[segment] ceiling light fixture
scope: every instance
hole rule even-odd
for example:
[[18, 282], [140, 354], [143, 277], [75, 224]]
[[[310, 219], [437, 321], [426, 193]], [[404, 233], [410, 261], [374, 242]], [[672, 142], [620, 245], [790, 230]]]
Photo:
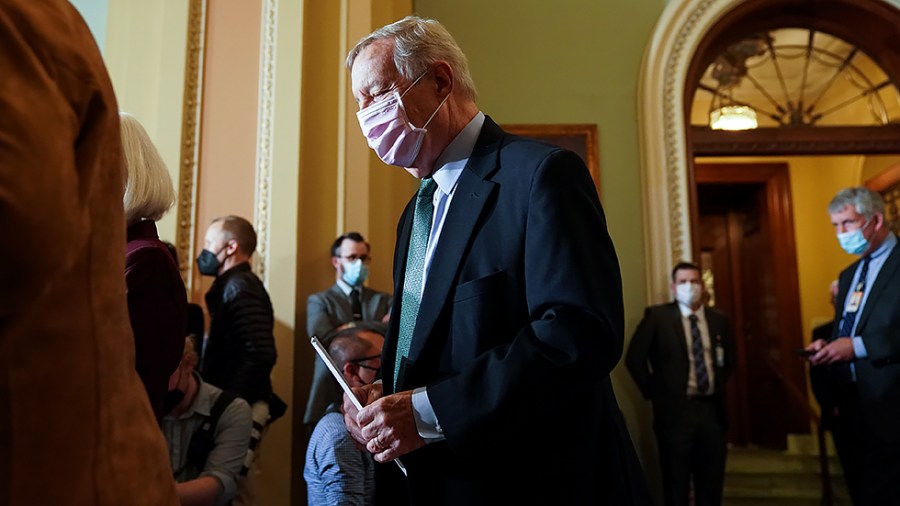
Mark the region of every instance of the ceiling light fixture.
[[756, 112], [753, 108], [745, 105], [726, 105], [710, 111], [710, 129], [719, 130], [738, 131], [758, 128], [758, 124]]

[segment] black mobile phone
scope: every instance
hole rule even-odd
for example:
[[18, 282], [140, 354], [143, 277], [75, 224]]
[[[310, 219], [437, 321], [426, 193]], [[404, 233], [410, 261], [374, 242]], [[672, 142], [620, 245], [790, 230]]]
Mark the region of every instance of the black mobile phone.
[[801, 357], [808, 357], [813, 355], [817, 352], [815, 351], [809, 350], [802, 348], [798, 348], [800, 349], [794, 349], [793, 352], [797, 355]]

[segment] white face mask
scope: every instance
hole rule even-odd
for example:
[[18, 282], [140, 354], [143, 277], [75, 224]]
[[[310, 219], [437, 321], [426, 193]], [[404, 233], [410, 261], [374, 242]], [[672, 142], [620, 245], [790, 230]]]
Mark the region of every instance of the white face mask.
[[678, 302], [687, 306], [693, 306], [701, 299], [702, 291], [702, 287], [701, 285], [689, 282], [684, 282], [675, 286], [675, 297]]

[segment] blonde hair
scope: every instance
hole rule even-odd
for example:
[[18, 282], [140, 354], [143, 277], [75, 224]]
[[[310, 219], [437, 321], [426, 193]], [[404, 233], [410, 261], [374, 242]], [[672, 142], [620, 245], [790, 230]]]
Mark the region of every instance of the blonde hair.
[[120, 112], [120, 125], [126, 175], [126, 184], [123, 200], [127, 225], [131, 225], [143, 219], [158, 220], [174, 205], [176, 196], [172, 181], [167, 168], [160, 155], [143, 126], [131, 114]]
[[399, 74], [407, 80], [412, 81], [416, 79], [437, 61], [444, 61], [452, 68], [455, 80], [454, 84], [464, 96], [474, 101], [477, 97], [475, 86], [469, 71], [467, 58], [450, 33], [437, 20], [410, 16], [378, 29], [359, 40], [347, 56], [346, 63], [348, 70], [352, 70], [353, 63], [361, 51], [378, 40], [391, 40], [393, 44], [393, 62]]

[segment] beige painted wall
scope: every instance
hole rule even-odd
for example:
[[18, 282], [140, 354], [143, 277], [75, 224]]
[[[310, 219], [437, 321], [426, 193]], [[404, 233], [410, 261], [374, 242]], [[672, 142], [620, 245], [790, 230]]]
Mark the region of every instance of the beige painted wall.
[[[188, 0], [116, 0], [109, 3], [107, 35], [104, 51], [104, 57], [121, 110], [132, 113], [141, 121], [159, 150], [177, 187], [180, 155], [183, 92], [188, 8]], [[157, 225], [162, 239], [174, 242], [176, 229], [175, 206]]]
[[[197, 208], [197, 223], [195, 241], [198, 251], [203, 247], [206, 229], [211, 220], [219, 216], [234, 214], [244, 217], [253, 222], [256, 181], [256, 148], [258, 117], [259, 51], [261, 11], [262, 0], [247, 0], [239, 2], [210, 1], [208, 7], [201, 129]], [[192, 300], [200, 304], [213, 279], [200, 276], [195, 268]]]
[[412, 10], [411, 0], [344, 0], [331, 2], [304, 2], [303, 14], [301, 103], [298, 193], [295, 318], [296, 338], [304, 344], [294, 347], [295, 372], [292, 398], [295, 412], [293, 448], [293, 495], [295, 503], [305, 501], [305, 485], [301, 474], [309, 430], [300, 423], [307, 399], [313, 359], [311, 348], [306, 345], [306, 301], [310, 294], [327, 289], [335, 280], [329, 250], [331, 243], [341, 233], [353, 230], [361, 232], [371, 244], [373, 260], [368, 286], [384, 291], [392, 292], [392, 260], [396, 223], [404, 205], [415, 190], [414, 179], [398, 169], [385, 166], [371, 154], [359, 129], [355, 114], [357, 108], [350, 91], [349, 78], [343, 59], [347, 51], [361, 37], [376, 27], [409, 14]]
[[860, 180], [864, 183], [870, 179], [895, 166], [900, 165], [900, 156], [896, 155], [872, 155], [864, 157]]

